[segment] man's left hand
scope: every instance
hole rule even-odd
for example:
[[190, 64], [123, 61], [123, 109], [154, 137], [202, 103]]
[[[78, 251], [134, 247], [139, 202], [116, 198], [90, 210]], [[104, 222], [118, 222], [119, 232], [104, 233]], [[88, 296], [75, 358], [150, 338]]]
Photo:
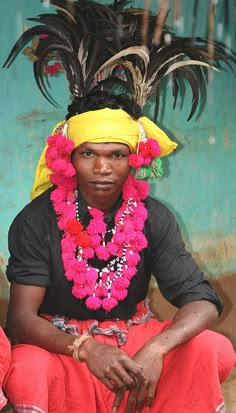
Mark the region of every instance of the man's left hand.
[[[163, 356], [161, 353], [159, 354], [156, 343], [151, 339], [134, 355], [132, 359], [141, 367], [146, 378], [146, 379], [143, 383], [138, 385], [138, 381], [136, 388], [129, 390], [129, 394], [127, 400], [125, 413], [132, 413], [137, 411], [141, 411], [144, 405], [149, 408], [152, 406], [154, 399], [159, 379], [162, 371], [163, 363]], [[121, 391], [116, 394], [113, 405], [113, 410], [115, 407], [117, 411], [126, 392]]]

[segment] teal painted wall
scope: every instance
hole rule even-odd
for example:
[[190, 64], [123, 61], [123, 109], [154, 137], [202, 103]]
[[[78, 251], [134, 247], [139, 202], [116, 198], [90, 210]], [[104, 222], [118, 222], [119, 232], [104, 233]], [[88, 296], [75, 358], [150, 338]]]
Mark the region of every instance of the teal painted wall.
[[[159, 123], [179, 144], [179, 150], [164, 162], [166, 174], [159, 182], [151, 185], [152, 194], [166, 203], [178, 218], [187, 245], [207, 274], [215, 278], [234, 272], [236, 268], [236, 173], [235, 127], [236, 111], [235, 99], [236, 79], [231, 73], [222, 71], [221, 73], [214, 72], [209, 80], [208, 99], [204, 110], [200, 117], [187, 122], [191, 97], [187, 94], [184, 106], [178, 102], [175, 112], [172, 108], [171, 89], [168, 85], [162, 100], [162, 108], [159, 118]], [[55, 123], [64, 118], [68, 101], [68, 94], [66, 90], [66, 83], [63, 77], [52, 81], [53, 94], [62, 107], [59, 111], [45, 101], [37, 89], [33, 80], [32, 65], [24, 56], [20, 56], [10, 69], [0, 69], [0, 126], [0, 207], [1, 215], [0, 238], [0, 256], [3, 272], [8, 258], [7, 243], [7, 232], [12, 220], [28, 201], [36, 164], [45, 141]], [[0, 0], [1, 25], [0, 48], [1, 63], [3, 63], [15, 40], [29, 23], [25, 19], [45, 11], [38, 0]], [[215, 37], [226, 42], [235, 50], [234, 0], [229, 1], [228, 26], [222, 26], [222, 17], [225, 13], [224, 0], [218, 0], [219, 7], [215, 16]], [[169, 17], [169, 22], [175, 26], [181, 35], [193, 35], [193, 22], [192, 17], [194, 0], [181, 0], [181, 19], [176, 22], [171, 11]], [[208, 12], [206, 0], [199, 0], [194, 34], [207, 35]], [[133, 2], [133, 6], [143, 5], [144, 2]], [[156, 1], [151, 1], [152, 9], [155, 10]], [[148, 107], [148, 113], [152, 116], [152, 107]], [[169, 2], [170, 7], [174, 5], [174, 0]]]

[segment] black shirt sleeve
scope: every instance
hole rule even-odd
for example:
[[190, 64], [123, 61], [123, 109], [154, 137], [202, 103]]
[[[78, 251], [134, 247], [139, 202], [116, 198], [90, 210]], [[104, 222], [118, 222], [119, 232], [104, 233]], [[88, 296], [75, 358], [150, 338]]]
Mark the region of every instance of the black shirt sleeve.
[[186, 251], [178, 225], [172, 213], [161, 203], [149, 197], [150, 206], [149, 206], [148, 229], [150, 242], [151, 258], [151, 270], [157, 282], [161, 292], [166, 299], [173, 305], [179, 308], [189, 302], [200, 300], [206, 300], [215, 304], [220, 314], [223, 309], [223, 304], [211, 285], [206, 279], [190, 253]]
[[6, 272], [9, 282], [15, 281], [21, 284], [41, 286], [46, 287], [50, 285], [50, 256], [49, 258], [50, 250], [48, 243], [48, 232], [44, 223], [43, 217], [36, 213], [36, 210], [27, 206], [15, 219], [12, 224], [9, 231], [8, 243], [10, 255]]

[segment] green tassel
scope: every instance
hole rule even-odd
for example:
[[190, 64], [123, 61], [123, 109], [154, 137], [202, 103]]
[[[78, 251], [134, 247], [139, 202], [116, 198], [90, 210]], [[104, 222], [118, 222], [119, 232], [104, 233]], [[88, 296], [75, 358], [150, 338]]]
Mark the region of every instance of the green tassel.
[[138, 168], [131, 168], [131, 172], [132, 172], [136, 179], [146, 180], [153, 179], [153, 180], [159, 178], [163, 175], [162, 162], [160, 158], [154, 158], [149, 166], [142, 166]]

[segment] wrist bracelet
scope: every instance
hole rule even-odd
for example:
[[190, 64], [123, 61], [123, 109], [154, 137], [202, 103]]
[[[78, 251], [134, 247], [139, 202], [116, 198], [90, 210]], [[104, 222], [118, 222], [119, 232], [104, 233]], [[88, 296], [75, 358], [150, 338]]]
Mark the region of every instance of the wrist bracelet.
[[69, 345], [68, 348], [73, 351], [72, 357], [77, 361], [82, 362], [79, 357], [79, 353], [81, 346], [85, 340], [92, 339], [94, 338], [88, 334], [84, 334], [76, 338], [75, 339], [72, 345]]

